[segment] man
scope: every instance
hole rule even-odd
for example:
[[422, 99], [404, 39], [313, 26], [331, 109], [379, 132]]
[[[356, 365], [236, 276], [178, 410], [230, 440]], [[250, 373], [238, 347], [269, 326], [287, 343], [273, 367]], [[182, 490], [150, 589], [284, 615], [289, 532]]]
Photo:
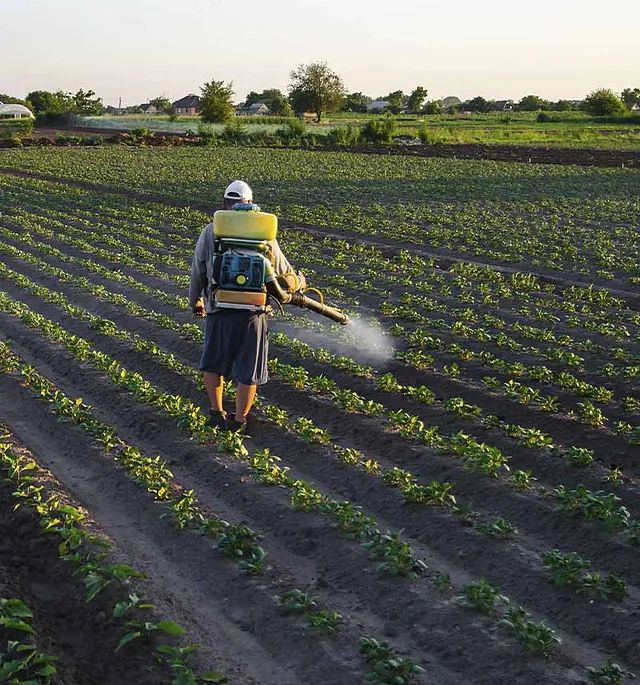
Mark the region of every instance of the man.
[[[213, 253], [214, 247], [213, 223], [209, 223], [202, 231], [196, 245], [192, 265], [189, 293], [189, 304], [195, 316], [206, 316], [206, 326], [203, 352], [200, 365], [210, 406], [209, 425], [235, 432], [245, 428], [247, 416], [255, 399], [257, 386], [267, 382], [268, 341], [266, 313], [237, 309], [216, 309], [214, 301]], [[235, 180], [225, 189], [222, 208], [229, 211], [236, 203], [251, 203], [253, 199], [252, 190], [245, 181]], [[223, 390], [224, 378], [232, 375], [237, 384], [235, 411], [227, 416], [223, 408]], [[291, 267], [275, 240], [271, 243], [273, 273], [270, 278], [292, 272]]]

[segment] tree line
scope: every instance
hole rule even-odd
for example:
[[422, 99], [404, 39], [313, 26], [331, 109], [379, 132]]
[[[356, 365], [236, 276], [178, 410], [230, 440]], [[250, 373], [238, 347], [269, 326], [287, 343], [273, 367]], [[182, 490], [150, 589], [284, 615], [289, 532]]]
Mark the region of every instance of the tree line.
[[[482, 113], [506, 109], [517, 111], [565, 111], [580, 109], [593, 116], [619, 116], [640, 105], [640, 88], [626, 88], [619, 95], [608, 89], [597, 89], [578, 102], [564, 99], [552, 102], [535, 95], [526, 95], [519, 102], [487, 100], [480, 95], [465, 101], [452, 97], [441, 100], [429, 100], [427, 89], [419, 85], [406, 95], [401, 89], [376, 98], [378, 104], [385, 103], [379, 110], [395, 114], [402, 112], [421, 114], [440, 114], [446, 112], [464, 111]], [[341, 77], [325, 61], [300, 65], [291, 71], [289, 87], [287, 95], [277, 88], [249, 92], [244, 105], [245, 109], [257, 103], [264, 103], [272, 114], [283, 116], [313, 112], [319, 123], [325, 114], [338, 111], [358, 113], [368, 113], [375, 100], [361, 92], [348, 92]], [[102, 101], [92, 90], [85, 91], [81, 89], [74, 94], [63, 92], [33, 91], [23, 100], [0, 94], [0, 102], [16, 102], [27, 106], [42, 119], [52, 119], [67, 114], [98, 115], [105, 111]], [[235, 116], [233, 83], [212, 79], [201, 87], [199, 110], [202, 120], [213, 123], [226, 123]], [[163, 95], [150, 101], [157, 111], [172, 114], [173, 104]]]

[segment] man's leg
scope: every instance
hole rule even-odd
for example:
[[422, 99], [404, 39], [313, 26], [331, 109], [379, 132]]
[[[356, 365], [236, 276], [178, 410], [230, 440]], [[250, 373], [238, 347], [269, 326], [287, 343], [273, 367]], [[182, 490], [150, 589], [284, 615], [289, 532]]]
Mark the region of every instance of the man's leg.
[[218, 374], [210, 372], [204, 372], [203, 377], [205, 388], [209, 399], [210, 409], [221, 413], [223, 412], [223, 388], [224, 378]]
[[245, 420], [247, 415], [252, 408], [255, 398], [257, 389], [257, 385], [249, 385], [238, 383], [236, 394], [236, 402], [235, 419], [237, 422], [241, 422]]

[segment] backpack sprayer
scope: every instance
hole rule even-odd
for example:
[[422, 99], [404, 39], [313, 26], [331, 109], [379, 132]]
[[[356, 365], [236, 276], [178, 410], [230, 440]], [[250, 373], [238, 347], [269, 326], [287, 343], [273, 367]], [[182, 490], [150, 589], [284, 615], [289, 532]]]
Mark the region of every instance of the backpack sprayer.
[[[213, 273], [215, 285], [214, 300], [217, 308], [242, 309], [259, 312], [267, 310], [269, 298], [273, 299], [281, 309], [283, 304], [290, 304], [313, 311], [344, 325], [349, 324], [349, 317], [339, 309], [325, 303], [322, 293], [318, 289], [306, 287], [305, 277], [290, 272], [273, 279], [272, 252], [271, 244], [277, 237], [277, 216], [262, 212], [256, 204], [237, 203], [231, 210], [222, 210], [215, 212], [213, 220], [214, 241], [213, 264]], [[305, 293], [315, 293], [318, 299], [311, 298]]]

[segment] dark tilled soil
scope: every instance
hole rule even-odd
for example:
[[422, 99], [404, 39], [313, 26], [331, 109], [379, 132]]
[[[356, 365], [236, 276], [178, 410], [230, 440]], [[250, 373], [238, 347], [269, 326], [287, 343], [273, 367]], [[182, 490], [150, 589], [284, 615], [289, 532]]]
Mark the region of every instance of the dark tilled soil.
[[359, 153], [464, 159], [486, 160], [527, 163], [615, 167], [640, 167], [640, 152], [635, 150], [614, 150], [526, 146], [522, 145], [434, 144], [417, 146], [385, 146], [373, 148], [359, 147], [344, 147], [339, 150]]

